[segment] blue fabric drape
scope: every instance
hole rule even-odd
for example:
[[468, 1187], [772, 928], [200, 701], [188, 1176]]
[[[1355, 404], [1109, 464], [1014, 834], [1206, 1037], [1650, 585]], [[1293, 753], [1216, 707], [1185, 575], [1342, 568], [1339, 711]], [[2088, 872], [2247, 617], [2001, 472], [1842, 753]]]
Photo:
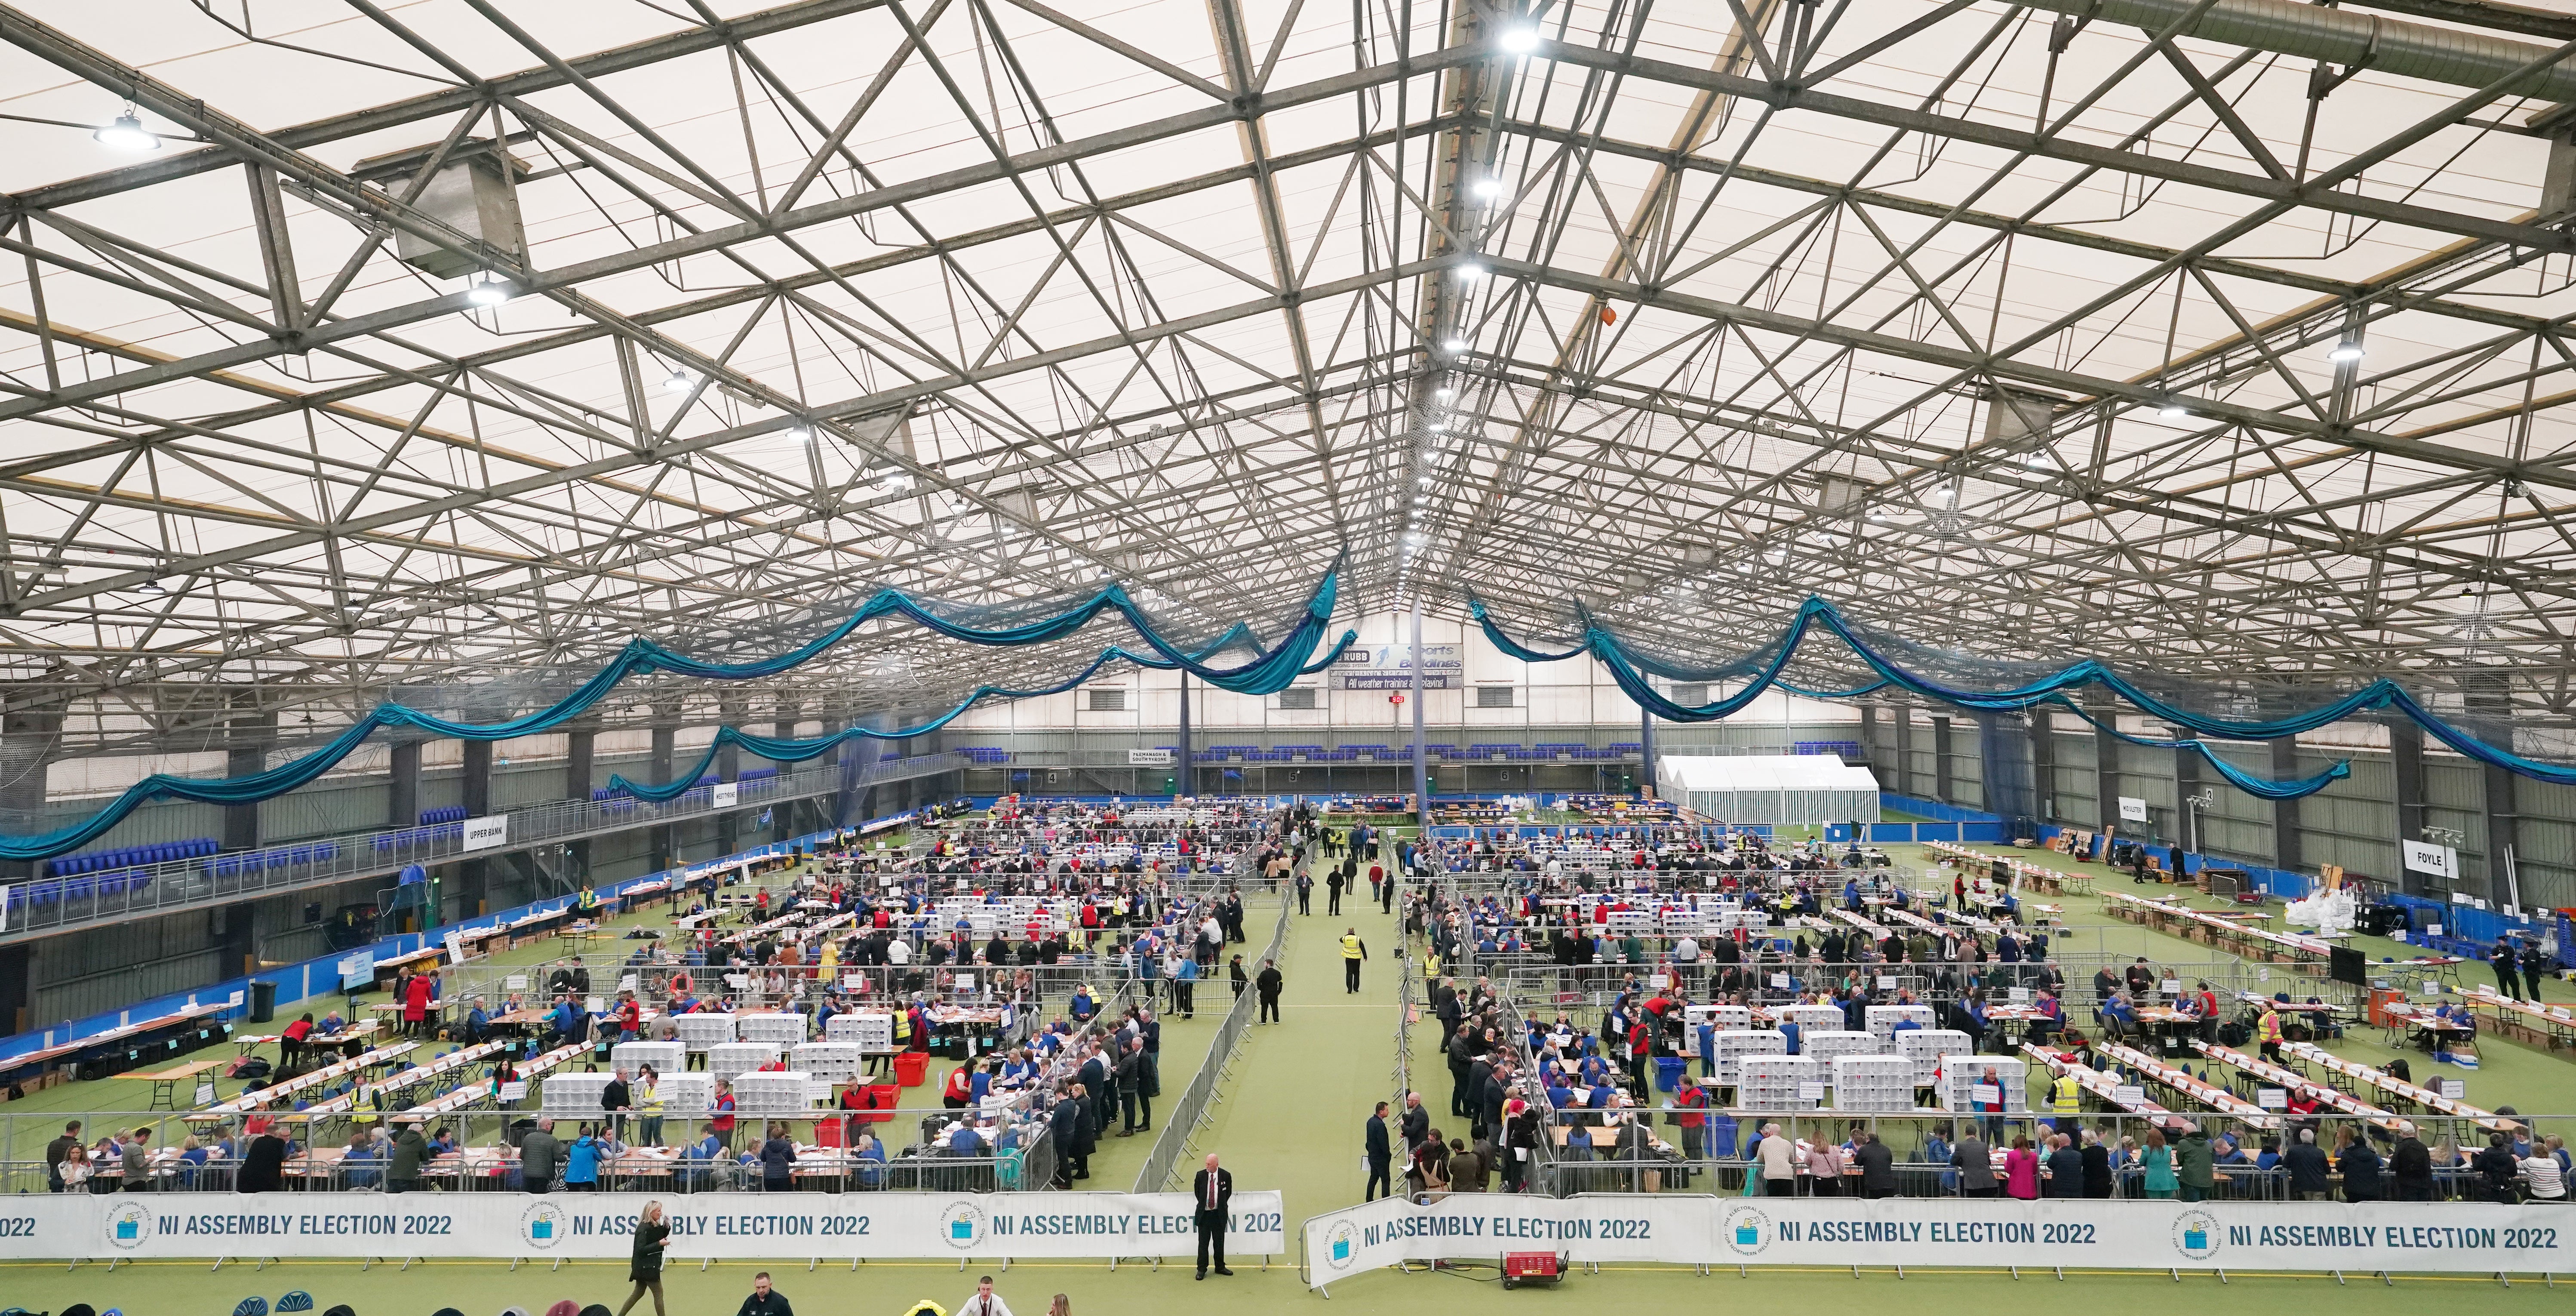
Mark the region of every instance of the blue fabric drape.
[[[1557, 662], [1589, 654], [1632, 699], [1666, 721], [1699, 722], [1722, 719], [1744, 709], [1771, 686], [1815, 698], [1854, 698], [1892, 685], [1975, 711], [2022, 711], [2040, 703], [2061, 704], [2100, 727], [2104, 725], [2065, 697], [2064, 691], [2096, 683], [2106, 685], [2145, 710], [2163, 718], [2173, 710], [2090, 658], [2034, 682], [2004, 691], [1978, 692], [1942, 685], [1908, 672], [1862, 640], [1828, 602], [1812, 597], [1803, 604], [1765, 660], [1740, 660], [1727, 667], [1748, 673], [1747, 685], [1732, 695], [1702, 706], [1682, 705], [1652, 688], [1646, 675], [1704, 671], [1637, 657], [1586, 610], [1579, 613], [1585, 628], [1578, 646], [1557, 653], [1538, 649], [1505, 634], [1480, 600], [1470, 599], [1470, 612], [1488, 639], [1507, 655], [1529, 662]], [[1872, 682], [1843, 691], [1812, 691], [1787, 683], [1780, 675], [1812, 628], [1835, 634], [1878, 675]], [[2236, 787], [2266, 800], [2301, 799], [2351, 775], [2348, 760], [2314, 776], [2282, 782], [2256, 776], [2226, 761], [2201, 740], [2158, 740], [2132, 736], [2106, 725], [2112, 735], [2146, 747], [2193, 750]], [[2262, 724], [2230, 724], [2214, 719], [2193, 720], [2244, 728], [2246, 734], [2212, 733], [2231, 739], [2273, 739], [2277, 736], [2250, 734]], [[2389, 706], [2420, 708], [2391, 682], [2374, 682], [2395, 694]], [[2313, 713], [2286, 720], [2301, 730], [2329, 724], [2333, 719], [2302, 726]]]
[[[852, 738], [906, 738], [935, 731], [989, 697], [1021, 698], [1071, 689], [1117, 660], [1156, 670], [1184, 670], [1219, 688], [1254, 695], [1277, 693], [1299, 677], [1329, 668], [1357, 637], [1350, 630], [1320, 659], [1313, 659], [1336, 605], [1339, 561], [1319, 581], [1285, 639], [1263, 650], [1248, 627], [1239, 622], [1202, 647], [1188, 649], [1160, 635], [1120, 586], [1111, 585], [1065, 613], [1011, 627], [975, 628], [945, 619], [901, 591], [881, 590], [850, 615], [815, 638], [780, 655], [744, 663], [714, 663], [688, 657], [647, 638], [632, 639], [602, 668], [549, 708], [493, 723], [468, 723], [387, 701], [322, 746], [274, 769], [241, 777], [205, 779], [156, 774], [143, 779], [82, 821], [44, 834], [0, 837], [0, 860], [40, 860], [76, 851], [100, 837], [143, 805], [157, 799], [182, 799], [218, 805], [251, 804], [298, 790], [331, 770], [380, 730], [411, 729], [434, 737], [495, 741], [543, 733], [564, 725], [595, 706], [628, 678], [654, 672], [728, 682], [773, 677], [819, 658], [869, 620], [900, 615], [950, 638], [987, 646], [1029, 645], [1061, 638], [1109, 612], [1122, 616], [1144, 641], [1145, 653], [1113, 645], [1070, 681], [1032, 691], [981, 685], [959, 704], [923, 725], [891, 731], [854, 730], [814, 741], [770, 741], [721, 727], [735, 744], [766, 743], [787, 753], [753, 752], [791, 762], [813, 758]], [[670, 783], [628, 789], [643, 799], [673, 799], [697, 779], [693, 772]], [[1252, 659], [1229, 667], [1207, 662], [1223, 649], [1253, 647]]]

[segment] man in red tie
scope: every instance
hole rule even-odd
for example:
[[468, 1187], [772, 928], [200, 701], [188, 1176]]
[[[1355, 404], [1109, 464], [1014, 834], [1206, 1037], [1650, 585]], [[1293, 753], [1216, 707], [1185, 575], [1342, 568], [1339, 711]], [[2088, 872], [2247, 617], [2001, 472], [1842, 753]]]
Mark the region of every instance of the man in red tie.
[[1197, 1237], [1197, 1279], [1203, 1280], [1209, 1272], [1210, 1252], [1213, 1247], [1215, 1274], [1229, 1276], [1234, 1273], [1226, 1266], [1224, 1251], [1232, 1186], [1232, 1172], [1220, 1168], [1218, 1155], [1211, 1153], [1206, 1158], [1205, 1167], [1194, 1176], [1193, 1191], [1195, 1205], [1194, 1220]]

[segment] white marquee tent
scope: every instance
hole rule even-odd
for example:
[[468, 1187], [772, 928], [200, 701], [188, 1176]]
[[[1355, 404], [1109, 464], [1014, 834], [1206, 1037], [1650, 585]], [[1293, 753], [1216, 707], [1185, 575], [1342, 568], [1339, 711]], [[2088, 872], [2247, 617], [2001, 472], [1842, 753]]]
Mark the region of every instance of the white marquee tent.
[[1660, 796], [1714, 819], [1731, 823], [1800, 824], [1879, 820], [1879, 784], [1866, 768], [1848, 765], [1833, 755], [1775, 755], [1663, 756], [1657, 762], [1657, 785]]

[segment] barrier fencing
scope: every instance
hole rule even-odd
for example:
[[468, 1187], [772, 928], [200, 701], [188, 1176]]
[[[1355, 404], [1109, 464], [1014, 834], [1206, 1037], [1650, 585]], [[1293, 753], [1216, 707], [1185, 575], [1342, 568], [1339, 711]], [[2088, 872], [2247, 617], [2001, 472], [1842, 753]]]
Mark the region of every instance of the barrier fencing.
[[[1258, 991], [1248, 991], [1234, 1000], [1204, 1060], [1171, 1111], [1139, 1171], [1133, 1191], [1139, 1194], [1162, 1191], [1171, 1181], [1201, 1127], [1211, 1119], [1211, 1108], [1218, 1099], [1217, 1087], [1258, 1011]], [[1274, 961], [1281, 955], [1289, 930], [1293, 898], [1282, 900], [1272, 939], [1261, 958]]]

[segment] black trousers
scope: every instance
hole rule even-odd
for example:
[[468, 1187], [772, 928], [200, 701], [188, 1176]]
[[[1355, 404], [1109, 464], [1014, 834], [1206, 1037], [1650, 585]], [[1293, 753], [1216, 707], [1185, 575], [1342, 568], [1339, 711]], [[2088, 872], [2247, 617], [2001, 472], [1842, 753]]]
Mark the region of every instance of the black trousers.
[[1311, 914], [1310, 902], [1311, 898], [1311, 887], [1302, 887], [1297, 890], [1298, 902], [1298, 912], [1302, 915]]
[[1346, 992], [1357, 993], [1360, 989], [1361, 960], [1354, 958], [1345, 958], [1346, 978]]
[[1328, 887], [1328, 914], [1338, 916], [1341, 912], [1341, 902], [1342, 892], [1339, 887]]
[[[2494, 971], [2501, 994], [2510, 999], [2520, 999], [2523, 994], [2518, 984], [2515, 969], [2503, 965], [2493, 965]], [[2532, 997], [2537, 1000], [2537, 985], [2535, 981]]]
[[1392, 1195], [1390, 1172], [1391, 1159], [1372, 1157], [1369, 1161], [1370, 1172], [1367, 1186], [1364, 1190], [1364, 1202], [1369, 1201], [1380, 1195]]
[[1259, 1001], [1259, 1021], [1274, 1023], [1281, 1022], [1277, 996], [1262, 996]]
[[1226, 1216], [1221, 1212], [1212, 1212], [1202, 1208], [1193, 1213], [1197, 1236], [1197, 1270], [1203, 1274], [1210, 1268], [1210, 1256], [1213, 1249], [1214, 1267], [1219, 1270], [1226, 1270], [1225, 1246]]

